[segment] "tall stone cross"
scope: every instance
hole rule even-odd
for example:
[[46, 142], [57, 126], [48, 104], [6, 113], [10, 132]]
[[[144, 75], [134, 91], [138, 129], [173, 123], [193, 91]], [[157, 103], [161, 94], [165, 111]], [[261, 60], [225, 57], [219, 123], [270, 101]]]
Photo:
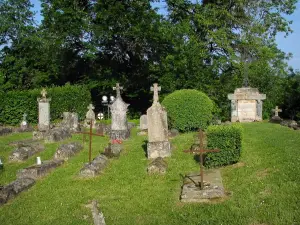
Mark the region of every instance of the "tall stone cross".
[[117, 90], [116, 91], [117, 98], [120, 98], [121, 97], [120, 90], [123, 90], [123, 87], [118, 84], [120, 83], [116, 83], [116, 87], [113, 87], [113, 90]]
[[46, 96], [47, 92], [45, 88], [43, 88], [41, 92], [42, 98], [46, 99]]
[[25, 112], [23, 115], [23, 121], [26, 121], [27, 114]]
[[199, 133], [200, 145], [199, 149], [195, 150], [184, 150], [184, 152], [189, 153], [193, 153], [199, 155], [200, 159], [200, 176], [201, 180], [199, 184], [200, 189], [202, 190], [204, 187], [204, 183], [203, 179], [204, 175], [203, 156], [205, 153], [212, 152], [218, 152], [221, 150], [217, 149], [204, 149], [203, 141], [204, 139], [204, 135], [202, 130], [200, 128]]
[[275, 114], [276, 117], [279, 117], [278, 113], [283, 111], [277, 107], [279, 106], [276, 106], [275, 109], [272, 110]]
[[153, 101], [153, 103], [157, 103], [159, 99], [158, 92], [159, 91], [161, 91], [161, 86], [157, 86], [159, 85], [156, 83], [154, 83], [150, 90], [154, 92]]

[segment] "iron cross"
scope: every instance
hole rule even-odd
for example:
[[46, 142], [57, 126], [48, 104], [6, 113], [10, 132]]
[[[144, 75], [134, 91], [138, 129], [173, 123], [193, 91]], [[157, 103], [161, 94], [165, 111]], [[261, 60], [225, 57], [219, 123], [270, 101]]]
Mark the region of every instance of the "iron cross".
[[202, 190], [204, 188], [203, 175], [204, 166], [203, 165], [203, 154], [210, 152], [218, 152], [221, 150], [217, 149], [204, 149], [203, 140], [203, 132], [200, 128], [199, 133], [200, 145], [199, 149], [195, 150], [189, 149], [191, 150], [184, 150], [184, 152], [189, 153], [197, 153], [198, 156], [199, 154], [200, 160], [200, 174], [201, 182], [199, 184], [200, 189]]
[[153, 104], [154, 103], [158, 102], [159, 99], [158, 92], [161, 91], [161, 86], [157, 86], [159, 85], [156, 83], [154, 83], [150, 90], [154, 92], [153, 100]]

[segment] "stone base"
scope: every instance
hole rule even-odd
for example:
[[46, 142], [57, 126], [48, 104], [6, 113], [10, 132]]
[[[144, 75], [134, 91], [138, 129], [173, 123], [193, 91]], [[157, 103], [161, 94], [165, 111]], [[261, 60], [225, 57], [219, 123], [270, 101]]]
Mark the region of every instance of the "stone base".
[[111, 130], [110, 135], [110, 139], [113, 140], [124, 140], [129, 138], [130, 136], [130, 130]]
[[105, 148], [105, 150], [103, 154], [109, 158], [115, 157], [119, 157], [120, 154], [123, 149], [123, 145], [121, 144], [109, 144], [109, 146]]
[[148, 134], [147, 130], [142, 130], [138, 132], [137, 135], [140, 136], [146, 136]]
[[171, 156], [171, 149], [170, 142], [168, 141], [165, 141], [161, 142], [148, 142], [147, 145], [147, 157], [150, 158], [155, 158], [162, 157], [162, 158]]
[[80, 171], [79, 176], [82, 177], [86, 178], [93, 177], [97, 176], [107, 165], [108, 163], [108, 159], [105, 155], [101, 154], [95, 158], [91, 163], [86, 163], [82, 169]]
[[48, 173], [53, 169], [63, 164], [64, 160], [52, 160], [50, 161], [45, 161], [40, 165], [34, 165], [24, 169], [19, 170], [17, 173], [17, 177], [18, 179], [23, 178], [30, 178], [35, 180], [46, 175]]
[[190, 174], [190, 175], [185, 176], [180, 199], [183, 202], [196, 202], [200, 203], [205, 202], [209, 202], [212, 200], [224, 197], [226, 196], [222, 182], [220, 171], [216, 169], [212, 170], [208, 170], [204, 171], [204, 187], [201, 191], [199, 184], [201, 180], [201, 178], [199, 174], [199, 172]]
[[148, 174], [165, 174], [167, 169], [167, 163], [162, 159], [164, 158], [158, 157], [149, 164], [147, 170]]
[[35, 180], [30, 178], [20, 178], [22, 179], [18, 179], [9, 184], [4, 186], [0, 186], [0, 205], [4, 204], [9, 200], [16, 196], [20, 193], [28, 189], [35, 184]]
[[45, 142], [50, 143], [61, 141], [65, 139], [73, 137], [72, 136], [70, 130], [70, 129], [62, 127], [56, 127], [47, 131], [37, 131], [33, 132], [33, 139], [36, 140], [45, 140]]
[[270, 120], [270, 122], [275, 123], [280, 123], [284, 120], [278, 116], [273, 116]]

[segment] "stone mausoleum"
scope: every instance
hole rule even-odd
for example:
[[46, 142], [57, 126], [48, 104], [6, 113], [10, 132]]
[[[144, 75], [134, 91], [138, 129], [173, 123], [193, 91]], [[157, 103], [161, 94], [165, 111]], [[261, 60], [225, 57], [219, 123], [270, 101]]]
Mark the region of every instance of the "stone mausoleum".
[[234, 92], [233, 94], [228, 94], [228, 99], [231, 100], [231, 122], [246, 122], [261, 121], [262, 119], [262, 114], [263, 104], [262, 100], [266, 100], [266, 95], [264, 94], [259, 93], [258, 89], [256, 88], [247, 87], [243, 87], [241, 88], [237, 88]]

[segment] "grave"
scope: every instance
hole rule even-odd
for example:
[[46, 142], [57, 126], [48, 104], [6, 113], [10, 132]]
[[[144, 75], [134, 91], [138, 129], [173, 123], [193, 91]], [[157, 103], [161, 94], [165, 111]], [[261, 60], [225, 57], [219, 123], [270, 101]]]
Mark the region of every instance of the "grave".
[[94, 129], [96, 125], [96, 117], [94, 111], [92, 111], [96, 108], [92, 105], [94, 104], [89, 104], [88, 108], [87, 106], [88, 112], [86, 113], [86, 117], [84, 121], [84, 127], [90, 127], [90, 126], [91, 121]]
[[104, 154], [100, 154], [89, 163], [86, 163], [82, 169], [80, 171], [79, 176], [82, 177], [86, 178], [93, 177], [97, 176], [107, 165], [108, 163], [108, 159]]
[[33, 131], [32, 127], [31, 129], [27, 120], [27, 114], [25, 113], [24, 112], [22, 121], [20, 125], [20, 129], [17, 131], [22, 132]]
[[41, 131], [46, 131], [50, 129], [50, 104], [51, 98], [47, 98], [46, 95], [47, 93], [44, 87], [41, 92], [42, 98], [39, 98], [37, 99], [38, 103], [38, 111], [39, 109], [38, 118], [38, 130]]
[[72, 137], [70, 130], [71, 129], [69, 129], [65, 127], [55, 127], [55, 128], [47, 130], [48, 131], [37, 131], [33, 132], [33, 140], [43, 140], [47, 143], [51, 143], [61, 141]]
[[67, 160], [76, 154], [81, 150], [83, 149], [83, 145], [77, 142], [71, 142], [73, 143], [64, 144], [60, 145], [56, 151], [54, 157], [54, 159], [60, 159], [65, 161]]
[[0, 126], [0, 136], [8, 135], [9, 134], [13, 132], [13, 129], [8, 127], [4, 127]]
[[275, 109], [272, 109], [272, 112], [274, 112], [274, 116], [271, 118], [270, 122], [276, 123], [280, 123], [282, 120], [282, 118], [280, 118], [278, 113], [283, 111], [277, 107], [279, 106], [276, 106]]
[[109, 143], [108, 147], [106, 147], [103, 154], [109, 158], [115, 157], [119, 157], [121, 152], [123, 149], [123, 147], [122, 143]]
[[51, 171], [64, 163], [64, 160], [51, 160], [47, 161], [43, 161], [42, 164], [38, 165], [37, 164], [23, 169], [18, 170], [17, 174], [17, 178], [19, 179], [26, 178], [30, 178], [35, 180], [40, 178], [46, 175]]
[[152, 106], [147, 110], [148, 133], [147, 154], [147, 158], [153, 158], [162, 157], [162, 158], [171, 156], [171, 148], [170, 143], [168, 140], [168, 134], [167, 113], [165, 108], [160, 105], [159, 101], [158, 93], [161, 89], [156, 82], [151, 89], [154, 93], [153, 102]]
[[231, 122], [246, 122], [261, 121], [262, 119], [262, 112], [263, 104], [262, 100], [266, 100], [266, 95], [264, 94], [259, 93], [258, 89], [256, 88], [247, 87], [243, 87], [241, 88], [237, 88], [234, 92], [234, 94], [228, 94], [228, 99], [231, 100]]
[[0, 187], [0, 205], [7, 203], [8, 201], [16, 196], [22, 192], [29, 189], [31, 187], [35, 184], [35, 180], [30, 178], [21, 178], [14, 181], [7, 185], [1, 186]]
[[64, 127], [70, 129], [71, 132], [76, 132], [80, 131], [80, 128], [78, 120], [78, 114], [76, 113], [67, 112], [63, 112], [63, 120], [60, 125], [62, 127]]
[[147, 116], [148, 115], [142, 115], [140, 118], [140, 130], [143, 131], [148, 129]]
[[163, 158], [159, 157], [155, 159], [148, 165], [147, 170], [148, 174], [165, 174], [167, 169], [167, 164], [164, 160]]
[[112, 122], [111, 125], [110, 139], [113, 140], [124, 140], [130, 137], [130, 131], [128, 125], [126, 113], [127, 113], [129, 104], [126, 104], [122, 99], [120, 92], [123, 88], [117, 82], [116, 87], [113, 87], [114, 90], [116, 90], [116, 98], [114, 102], [110, 105], [109, 106], [111, 113]]
[[9, 161], [18, 162], [26, 161], [28, 158], [35, 154], [39, 152], [44, 151], [45, 148], [43, 144], [34, 142], [32, 143], [21, 143], [17, 145], [18, 147], [13, 151], [9, 157]]

